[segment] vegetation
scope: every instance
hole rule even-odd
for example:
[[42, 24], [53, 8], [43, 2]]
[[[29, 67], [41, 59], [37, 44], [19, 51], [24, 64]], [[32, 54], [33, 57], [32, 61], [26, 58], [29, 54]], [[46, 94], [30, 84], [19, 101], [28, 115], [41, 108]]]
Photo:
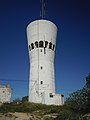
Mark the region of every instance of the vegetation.
[[89, 115], [90, 111], [90, 73], [86, 78], [86, 82], [85, 86], [81, 89], [76, 91], [76, 92], [71, 93], [69, 97], [67, 99], [64, 106], [63, 107], [62, 111], [60, 111], [56, 119], [57, 120], [68, 120], [66, 119], [71, 120], [89, 120], [90, 118], [90, 113]]
[[[86, 78], [86, 82], [85, 86], [81, 89], [76, 91], [76, 92], [71, 93], [65, 102], [66, 103], [62, 106], [46, 105], [31, 103], [27, 102], [28, 100], [28, 96], [23, 97], [21, 101], [19, 100], [21, 99], [17, 99], [12, 103], [7, 103], [1, 106], [0, 108], [0, 112], [2, 113], [13, 112], [17, 112], [32, 113], [34, 112], [42, 116], [45, 115], [56, 113], [57, 114], [56, 118], [48, 117], [46, 115], [45, 119], [50, 120], [89, 120], [90, 118], [90, 73]], [[20, 101], [18, 105], [17, 102], [19, 101]]]
[[3, 104], [0, 108], [0, 112], [4, 112], [2, 113], [7, 112], [29, 112], [38, 111], [42, 111], [43, 109], [44, 113], [53, 113], [58, 112], [59, 108], [59, 106], [55, 106], [51, 105], [50, 106], [39, 104], [32, 103], [26, 102], [24, 103], [18, 103], [20, 104], [12, 103], [7, 103]]
[[22, 98], [22, 102], [25, 103], [23, 102], [28, 102], [29, 97], [27, 96], [26, 96]]
[[17, 99], [13, 100], [13, 103], [20, 103], [21, 102], [20, 98], [15, 98]]
[[86, 78], [86, 82], [85, 86], [81, 89], [76, 91], [77, 92], [74, 92], [71, 94], [70, 95], [66, 102], [69, 103], [67, 102], [71, 103], [69, 105], [73, 110], [83, 114], [88, 113], [90, 113], [90, 73]]

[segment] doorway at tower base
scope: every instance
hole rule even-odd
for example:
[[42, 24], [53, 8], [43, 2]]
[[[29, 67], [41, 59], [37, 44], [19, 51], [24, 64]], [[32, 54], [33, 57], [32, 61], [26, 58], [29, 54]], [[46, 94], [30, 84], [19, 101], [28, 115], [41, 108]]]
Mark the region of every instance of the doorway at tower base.
[[48, 95], [46, 92], [46, 95], [44, 91], [43, 93], [40, 94], [42, 95], [35, 97], [33, 98], [35, 99], [29, 99], [29, 102], [38, 103], [49, 105], [64, 105], [64, 95], [63, 94], [59, 94], [51, 93]]

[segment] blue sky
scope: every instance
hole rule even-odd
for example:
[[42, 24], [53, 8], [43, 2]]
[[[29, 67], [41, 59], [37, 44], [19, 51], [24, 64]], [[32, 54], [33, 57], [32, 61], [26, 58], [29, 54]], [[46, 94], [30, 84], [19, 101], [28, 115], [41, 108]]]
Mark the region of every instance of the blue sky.
[[[69, 93], [81, 88], [85, 85], [85, 78], [90, 72], [90, 1], [88, 0], [46, 0], [46, 14], [45, 19], [50, 20], [56, 24], [58, 28], [57, 43], [56, 49], [55, 64], [56, 90], [58, 93], [62, 93], [67, 97]], [[28, 55], [26, 29], [27, 25], [34, 20], [39, 19], [41, 19], [40, 15], [41, 5], [39, 0], [25, 0], [21, 1], [17, 0], [11, 0], [5, 1], [7, 0], [1, 0], [0, 3], [0, 82], [1, 84], [5, 84], [10, 83], [13, 90], [12, 95], [12, 99], [14, 99], [18, 97], [20, 98], [24, 96], [28, 95], [28, 91], [29, 69], [29, 57]]]

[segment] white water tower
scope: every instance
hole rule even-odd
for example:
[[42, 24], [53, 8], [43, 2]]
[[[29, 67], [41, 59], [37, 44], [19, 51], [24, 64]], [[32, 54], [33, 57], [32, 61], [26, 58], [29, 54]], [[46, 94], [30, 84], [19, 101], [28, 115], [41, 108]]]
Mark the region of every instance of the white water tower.
[[54, 64], [54, 59], [56, 46], [57, 28], [55, 24], [50, 21], [46, 20], [38, 20], [31, 22], [27, 27], [27, 34], [28, 42], [28, 46], [30, 61], [30, 72], [29, 89], [29, 100], [30, 102], [46, 104], [49, 105], [49, 104], [62, 105], [64, 104], [64, 96], [61, 94], [56, 94], [55, 91], [55, 81]]

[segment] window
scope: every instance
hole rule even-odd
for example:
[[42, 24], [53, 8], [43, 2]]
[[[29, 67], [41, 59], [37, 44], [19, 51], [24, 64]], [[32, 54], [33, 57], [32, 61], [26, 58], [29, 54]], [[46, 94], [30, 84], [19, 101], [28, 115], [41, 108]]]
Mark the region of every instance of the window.
[[49, 94], [50, 98], [54, 98], [53, 97], [52, 93]]
[[38, 93], [38, 91], [35, 92]]
[[52, 43], [50, 41], [49, 45], [49, 49], [52, 49]]
[[42, 52], [42, 48], [40, 51]]
[[38, 42], [36, 40], [35, 45], [37, 49], [38, 47]]
[[41, 84], [43, 84], [43, 81], [41, 81]]
[[48, 41], [45, 41], [45, 49], [48, 45]]
[[41, 68], [42, 69], [43, 69], [42, 65]]
[[31, 49], [34, 49], [34, 45], [35, 44], [31, 43]]
[[62, 97], [65, 97], [63, 96], [65, 95], [61, 94]]
[[31, 48], [29, 44], [29, 49], [31, 52]]
[[54, 44], [52, 50], [54, 51], [55, 50], [55, 46]]
[[43, 47], [43, 41], [39, 41], [39, 47]]

